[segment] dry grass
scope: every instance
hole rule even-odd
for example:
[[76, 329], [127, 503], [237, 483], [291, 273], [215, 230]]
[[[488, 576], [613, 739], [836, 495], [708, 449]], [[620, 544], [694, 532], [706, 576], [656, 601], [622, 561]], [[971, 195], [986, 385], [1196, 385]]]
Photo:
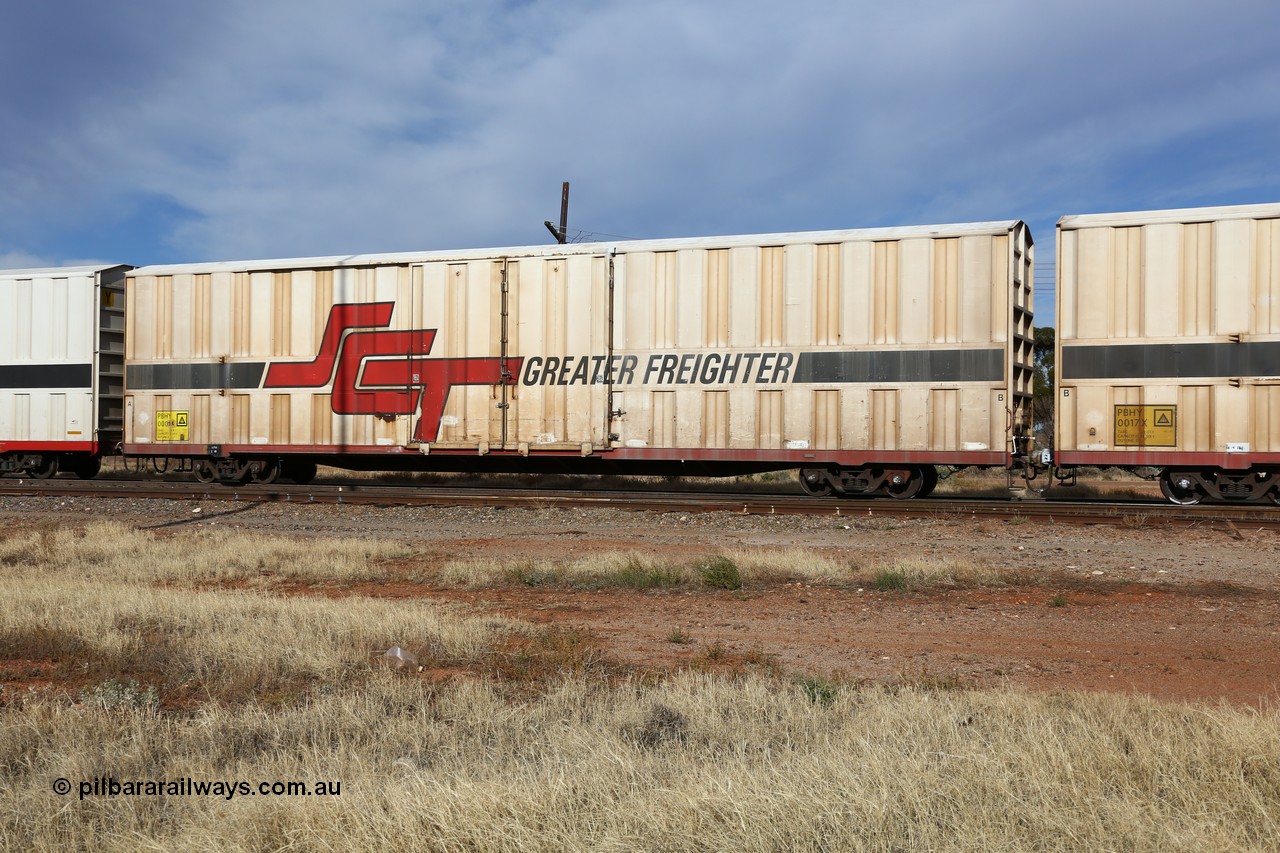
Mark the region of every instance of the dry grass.
[[1010, 496], [1010, 485], [1019, 486], [1024, 483], [1019, 476], [1010, 482], [1008, 472], [1002, 469], [969, 469], [958, 472], [940, 480], [934, 494], [960, 497], [981, 498], [1006, 498]]
[[386, 561], [409, 558], [413, 551], [399, 542], [369, 539], [321, 539], [305, 541], [249, 533], [220, 531], [186, 532], [178, 536], [163, 537], [110, 522], [99, 522], [82, 529], [46, 527], [9, 534], [0, 540], [0, 565], [21, 572], [24, 568], [77, 578], [139, 583], [212, 583], [249, 582], [264, 585], [278, 579], [354, 582], [386, 578]]
[[[0, 758], [10, 784], [0, 792], [0, 843], [8, 849], [392, 849], [558, 850], [573, 849], [751, 850], [1052, 849], [1220, 850], [1275, 849], [1280, 843], [1280, 761], [1275, 714], [1197, 709], [1113, 696], [1030, 696], [1018, 693], [834, 688], [826, 694], [772, 678], [723, 679], [687, 674], [657, 685], [635, 682], [611, 688], [589, 679], [569, 679], [531, 700], [514, 700], [496, 685], [469, 682], [433, 691], [410, 679], [376, 675], [357, 689], [317, 697], [304, 707], [212, 709], [191, 717], [160, 717], [138, 710], [101, 711], [38, 700], [0, 715]], [[341, 782], [340, 797], [241, 797], [139, 797], [80, 800], [48, 790], [54, 777], [77, 781], [108, 773], [119, 779], [288, 780]]]
[[942, 587], [961, 588], [1006, 586], [1016, 584], [1052, 583], [1059, 579], [1057, 575], [1032, 573], [1014, 569], [1002, 569], [983, 564], [949, 558], [932, 558], [906, 557], [876, 568], [868, 580], [873, 585], [883, 590], [918, 591]]
[[271, 597], [262, 589], [224, 590], [199, 588], [208, 581], [252, 580], [259, 585], [274, 577], [375, 578], [380, 572], [373, 557], [390, 551], [380, 544], [342, 541], [299, 542], [248, 535], [215, 537], [201, 533], [169, 538], [100, 523], [81, 531], [53, 528], [0, 538], [0, 657], [55, 662], [59, 677], [79, 682], [127, 684], [131, 679], [159, 687], [163, 698], [184, 702], [200, 698], [237, 702], [248, 696], [292, 698], [301, 688], [338, 684], [370, 669], [371, 651], [401, 644], [428, 662], [475, 661], [488, 654], [497, 628], [515, 626], [495, 619], [463, 619], [438, 606], [419, 602], [393, 602], [361, 597], [336, 600]]
[[847, 580], [856, 569], [856, 564], [836, 560], [811, 550], [799, 548], [771, 549], [729, 549], [724, 553], [737, 564], [745, 577], [754, 581], [772, 578], [792, 580], [821, 581]]
[[[1044, 491], [1046, 497], [1063, 499], [1142, 500], [1162, 499], [1159, 487], [1153, 484], [1145, 484], [1134, 477], [1132, 486], [1112, 487], [1099, 485], [1086, 481], [1079, 481], [1073, 486], [1055, 482]], [[1128, 480], [1108, 479], [1099, 482], [1111, 483], [1115, 482], [1128, 483]]]
[[532, 586], [559, 585], [587, 588], [678, 585], [688, 580], [685, 573], [665, 562], [635, 552], [611, 552], [569, 560], [515, 558], [511, 559], [465, 559], [449, 561], [440, 568], [439, 577], [443, 583], [474, 588], [506, 583]]
[[[506, 584], [584, 588], [647, 588], [679, 586], [729, 588], [793, 581], [842, 585], [876, 586], [881, 589], [918, 591], [942, 587], [996, 587], [1060, 582], [1057, 575], [994, 567], [985, 564], [949, 558], [924, 559], [912, 556], [872, 566], [856, 559], [838, 560], [810, 550], [789, 548], [785, 549], [729, 549], [709, 557], [681, 560], [665, 560], [633, 553], [605, 553], [567, 561], [515, 559], [456, 560], [444, 564], [438, 576], [442, 583], [474, 588]], [[721, 575], [738, 582], [720, 581]]]
[[[791, 678], [770, 667], [728, 678], [701, 673], [620, 677], [582, 631], [535, 631], [410, 602], [279, 597], [268, 586], [246, 590], [208, 589], [204, 578], [245, 579], [299, 561], [286, 547], [265, 547], [262, 564], [243, 555], [270, 540], [227, 532], [225, 551], [193, 533], [164, 538], [99, 526], [87, 536], [55, 528], [0, 538], [0, 660], [55, 661], [68, 692], [6, 689], [0, 696], [0, 849], [68, 849], [747, 850], [1083, 850], [1233, 850], [1280, 849], [1280, 712], [1176, 705], [1129, 697], [961, 690], [935, 674], [877, 688], [823, 677]], [[131, 796], [78, 798], [78, 783], [105, 776], [127, 780], [340, 782], [341, 796]], [[470, 675], [450, 681], [372, 667], [368, 652], [393, 643], [405, 645], [431, 667], [452, 666]], [[372, 547], [307, 541], [302, 554], [345, 554], [328, 569], [345, 577], [378, 577], [381, 552]], [[789, 552], [782, 563], [824, 576], [844, 569]], [[743, 553], [732, 560], [745, 573], [776, 571], [779, 564]], [[170, 566], [173, 555], [199, 555], [202, 574]], [[72, 781], [69, 796], [50, 790], [58, 777]]]
[[840, 581], [853, 577], [856, 565], [838, 561], [812, 551], [788, 547], [784, 549], [728, 549], [710, 558], [703, 557], [681, 560], [667, 560], [632, 552], [609, 552], [566, 561], [519, 559], [462, 559], [447, 562], [439, 571], [439, 579], [446, 584], [476, 588], [508, 583], [536, 586], [557, 585], [585, 588], [629, 587], [644, 588], [696, 585], [719, 586], [708, 581], [708, 568], [714, 559], [722, 566], [732, 564], [744, 584], [783, 580]]

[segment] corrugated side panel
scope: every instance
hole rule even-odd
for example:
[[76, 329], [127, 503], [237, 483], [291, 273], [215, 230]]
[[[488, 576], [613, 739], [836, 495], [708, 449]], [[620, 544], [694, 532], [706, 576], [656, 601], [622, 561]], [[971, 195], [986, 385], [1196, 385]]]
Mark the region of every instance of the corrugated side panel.
[[[501, 291], [502, 263], [492, 260], [460, 263], [437, 263], [413, 267], [414, 275], [422, 277], [421, 296], [413, 304], [412, 328], [436, 330], [428, 355], [452, 359], [468, 357], [497, 358], [500, 354]], [[490, 386], [453, 388], [449, 394], [438, 432], [431, 440], [439, 447], [458, 448], [476, 447], [485, 442], [500, 443], [502, 410], [497, 409]]]
[[[608, 258], [572, 254], [561, 258], [490, 259], [339, 269], [134, 275], [129, 280], [129, 442], [200, 448], [210, 444], [371, 449], [428, 445], [441, 450], [578, 450], [606, 445], [608, 387], [592, 378], [592, 354], [608, 354]], [[189, 432], [181, 435], [164, 426], [175, 412], [192, 412]], [[519, 384], [521, 368], [530, 362], [529, 382]]]
[[[1157, 210], [1145, 224], [1138, 213], [1125, 217], [1122, 224], [1089, 224], [1060, 228], [1058, 235], [1058, 395], [1056, 439], [1059, 451], [1113, 451], [1226, 452], [1230, 446], [1256, 453], [1280, 450], [1280, 421], [1272, 417], [1273, 389], [1280, 384], [1280, 220], [1273, 205], [1264, 216], [1212, 219], [1213, 211], [1182, 211], [1182, 223]], [[1142, 434], [1142, 443], [1135, 443], [1139, 433], [1116, 423], [1134, 412], [1120, 407], [1140, 406], [1142, 415], [1173, 426]]]
[[[947, 237], [912, 231], [909, 239], [636, 249], [613, 256], [566, 246], [564, 255], [446, 259], [367, 267], [239, 271], [227, 267], [137, 271], [129, 277], [127, 441], [201, 450], [209, 443], [361, 448], [430, 446], [430, 450], [592, 452], [606, 448], [675, 448], [996, 452], [1003, 451], [1019, 336], [1029, 331], [1029, 239], [1020, 223], [1004, 234], [954, 229]], [[187, 433], [166, 426], [182, 411], [190, 415]], [[1023, 301], [1028, 314], [1010, 324]]]
[[[126, 442], [178, 448], [214, 444], [377, 447], [407, 444], [413, 415], [397, 413], [393, 404], [383, 413], [359, 390], [363, 360], [343, 360], [345, 351], [355, 355], [355, 332], [376, 355], [379, 342], [367, 336], [411, 328], [412, 276], [408, 266], [276, 272], [194, 272], [163, 276], [132, 275], [127, 279], [126, 321]], [[184, 435], [158, 426], [157, 417], [172, 412], [188, 412], [190, 430]], [[368, 412], [342, 413], [333, 404], [335, 384], [347, 393], [345, 408], [369, 408]], [[344, 317], [335, 306], [365, 306], [363, 315]], [[272, 369], [292, 366], [293, 372], [272, 382]], [[373, 305], [389, 305], [385, 317], [374, 319]], [[402, 345], [390, 354], [404, 360], [409, 356]]]
[[1256, 387], [1252, 391], [1251, 409], [1253, 418], [1251, 436], [1258, 452], [1280, 452], [1280, 385]]
[[[613, 409], [626, 412], [610, 426], [622, 447], [701, 447], [713, 436], [726, 435], [729, 449], [948, 451], [1004, 451], [1009, 389], [1021, 397], [1031, 392], [1031, 243], [1021, 225], [1008, 234], [760, 246], [626, 253], [617, 257], [614, 352], [634, 358], [634, 370], [614, 386]], [[713, 405], [704, 398], [713, 392], [724, 397]]]
[[[608, 384], [602, 370], [611, 351], [609, 331], [610, 259], [596, 255], [571, 255], [559, 258], [512, 259], [508, 263], [508, 365], [517, 382], [509, 391], [506, 446], [529, 449], [564, 450], [608, 446]], [[654, 294], [653, 312], [664, 321], [656, 325], [654, 334], [667, 335], [673, 332], [674, 293], [663, 290]], [[501, 386], [487, 388], [488, 393], [501, 392]]]
[[98, 318], [98, 299], [95, 272], [60, 273], [52, 270], [33, 274], [0, 272], [0, 445], [12, 441], [37, 442], [86, 442], [94, 440], [96, 422], [93, 401]]

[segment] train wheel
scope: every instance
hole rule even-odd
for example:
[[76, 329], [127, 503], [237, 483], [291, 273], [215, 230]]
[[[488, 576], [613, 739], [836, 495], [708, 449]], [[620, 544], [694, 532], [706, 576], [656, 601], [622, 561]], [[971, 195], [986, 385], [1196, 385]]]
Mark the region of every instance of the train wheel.
[[79, 459], [75, 461], [70, 470], [80, 479], [92, 479], [100, 473], [102, 464], [101, 457], [94, 456]]
[[203, 484], [212, 484], [216, 479], [216, 473], [213, 467], [208, 461], [202, 460], [198, 460], [193, 463], [192, 475], [196, 481]]
[[1188, 506], [1199, 504], [1205, 496], [1203, 492], [1189, 475], [1173, 472], [1165, 472], [1160, 479], [1161, 491], [1168, 500], [1175, 504]]
[[820, 469], [803, 469], [798, 472], [801, 489], [808, 495], [814, 497], [826, 497], [831, 495], [835, 490], [826, 476], [826, 472]]
[[910, 468], [908, 477], [904, 482], [896, 484], [890, 481], [883, 486], [884, 492], [894, 499], [906, 500], [918, 497], [925, 491], [926, 480], [923, 471], [918, 468]]
[[1279, 506], [1280, 506], [1280, 486], [1278, 486], [1270, 492], [1269, 496], [1272, 502]]
[[281, 474], [281, 462], [277, 459], [263, 461], [261, 469], [251, 477], [252, 482], [266, 485], [274, 483], [278, 480]]
[[58, 460], [56, 456], [49, 455], [42, 457], [39, 465], [35, 467], [28, 469], [31, 476], [37, 479], [47, 479], [51, 478], [57, 474], [59, 469]]

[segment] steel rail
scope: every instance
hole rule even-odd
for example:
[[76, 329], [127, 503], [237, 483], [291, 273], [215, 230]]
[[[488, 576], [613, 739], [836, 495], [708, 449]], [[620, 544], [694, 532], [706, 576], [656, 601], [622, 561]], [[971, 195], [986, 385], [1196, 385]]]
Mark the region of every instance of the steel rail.
[[937, 496], [921, 500], [815, 498], [797, 494], [687, 491], [524, 489], [348, 482], [301, 485], [285, 484], [236, 486], [150, 479], [65, 480], [0, 479], [0, 496], [80, 498], [109, 498], [379, 505], [553, 508], [603, 508], [635, 511], [829, 516], [845, 518], [897, 516], [952, 519], [977, 518], [1041, 520], [1051, 522], [1137, 526], [1163, 524], [1280, 529], [1280, 508], [1269, 506], [1212, 505], [1178, 506], [1153, 500], [1106, 501], [1034, 497], [994, 499]]

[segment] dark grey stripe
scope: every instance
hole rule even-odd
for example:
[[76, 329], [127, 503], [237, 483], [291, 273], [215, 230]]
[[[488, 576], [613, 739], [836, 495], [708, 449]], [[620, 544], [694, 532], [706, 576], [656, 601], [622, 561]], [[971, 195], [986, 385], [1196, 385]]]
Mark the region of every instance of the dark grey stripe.
[[800, 353], [794, 381], [800, 383], [875, 383], [999, 381], [1004, 379], [1005, 351], [1000, 349], [944, 350], [901, 350], [841, 352], [810, 352]]
[[131, 390], [182, 389], [254, 389], [260, 386], [266, 364], [262, 362], [233, 362], [229, 363], [156, 364], [132, 364], [127, 367], [126, 387]]
[[35, 365], [0, 365], [0, 388], [11, 389], [63, 388], [91, 388], [93, 383], [93, 364], [37, 364]]
[[1216, 343], [1084, 345], [1064, 346], [1059, 376], [1067, 380], [1090, 379], [1127, 379], [1280, 376], [1280, 341], [1270, 342]]

